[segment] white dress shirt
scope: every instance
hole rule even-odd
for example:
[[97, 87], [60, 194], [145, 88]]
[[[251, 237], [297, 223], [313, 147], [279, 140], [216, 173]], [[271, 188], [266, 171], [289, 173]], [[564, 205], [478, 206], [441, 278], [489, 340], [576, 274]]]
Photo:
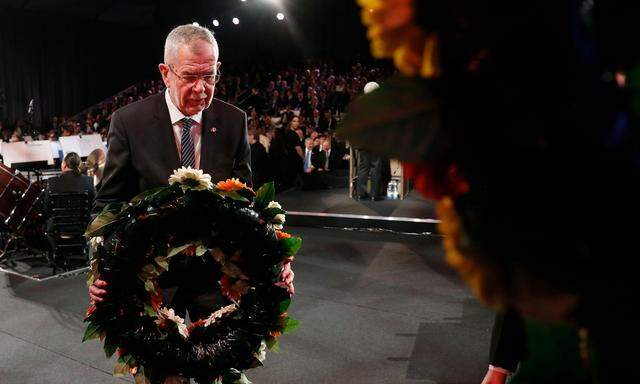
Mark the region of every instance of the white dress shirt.
[[312, 150], [308, 149], [305, 149], [305, 160], [303, 165], [305, 165], [305, 167], [304, 171], [306, 172], [312, 165]]
[[165, 92], [165, 98], [169, 112], [173, 129], [179, 157], [181, 160], [181, 148], [182, 126], [181, 120], [186, 117], [190, 117], [194, 122], [190, 131], [192, 140], [194, 145], [195, 165], [195, 169], [200, 169], [201, 147], [202, 125], [202, 111], [195, 115], [191, 116], [185, 116], [174, 104], [169, 94], [169, 88]]

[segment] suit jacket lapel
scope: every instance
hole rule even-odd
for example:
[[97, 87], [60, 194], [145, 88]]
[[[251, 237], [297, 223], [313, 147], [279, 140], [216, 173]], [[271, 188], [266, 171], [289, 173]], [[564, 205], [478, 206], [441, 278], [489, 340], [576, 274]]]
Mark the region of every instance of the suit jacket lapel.
[[168, 174], [172, 174], [173, 170], [179, 168], [181, 165], [180, 159], [177, 150], [177, 145], [176, 143], [170, 116], [164, 96], [157, 99], [159, 100], [156, 111], [156, 125], [153, 129], [153, 132], [156, 132], [160, 140], [161, 145], [168, 150], [161, 153], [167, 153], [169, 157], [167, 161], [169, 167]]
[[220, 125], [221, 120], [220, 119], [219, 114], [214, 107], [215, 103], [215, 98], [209, 108], [203, 111], [202, 126], [200, 167], [204, 172], [209, 174], [214, 177], [214, 169], [215, 162], [214, 156], [217, 150], [219, 144], [218, 140], [215, 140], [216, 136], [216, 131], [221, 128]]

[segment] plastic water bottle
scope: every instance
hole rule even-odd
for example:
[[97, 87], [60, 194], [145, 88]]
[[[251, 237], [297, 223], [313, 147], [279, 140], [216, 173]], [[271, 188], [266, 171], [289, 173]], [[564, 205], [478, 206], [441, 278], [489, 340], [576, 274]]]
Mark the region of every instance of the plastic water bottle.
[[387, 198], [390, 199], [398, 199], [398, 182], [395, 180], [391, 180], [388, 185], [387, 192]]

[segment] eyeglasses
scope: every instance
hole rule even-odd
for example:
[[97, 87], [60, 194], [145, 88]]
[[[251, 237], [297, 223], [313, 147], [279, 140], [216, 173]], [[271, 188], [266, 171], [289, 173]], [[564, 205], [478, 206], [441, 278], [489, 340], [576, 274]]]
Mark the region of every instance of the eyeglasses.
[[181, 76], [173, 69], [171, 65], [167, 65], [172, 73], [185, 83], [191, 85], [195, 85], [201, 78], [207, 85], [212, 85], [216, 84], [219, 80], [222, 72], [218, 69], [214, 75], [204, 75], [200, 76], [196, 75], [191, 75]]

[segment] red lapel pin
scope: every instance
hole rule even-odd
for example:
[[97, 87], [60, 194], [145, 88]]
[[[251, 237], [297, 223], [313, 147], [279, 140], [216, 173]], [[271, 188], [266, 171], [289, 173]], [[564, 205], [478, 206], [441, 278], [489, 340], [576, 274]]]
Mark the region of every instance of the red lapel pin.
[[210, 130], [211, 133], [215, 133], [217, 130], [217, 128], [215, 127], [211, 127]]

